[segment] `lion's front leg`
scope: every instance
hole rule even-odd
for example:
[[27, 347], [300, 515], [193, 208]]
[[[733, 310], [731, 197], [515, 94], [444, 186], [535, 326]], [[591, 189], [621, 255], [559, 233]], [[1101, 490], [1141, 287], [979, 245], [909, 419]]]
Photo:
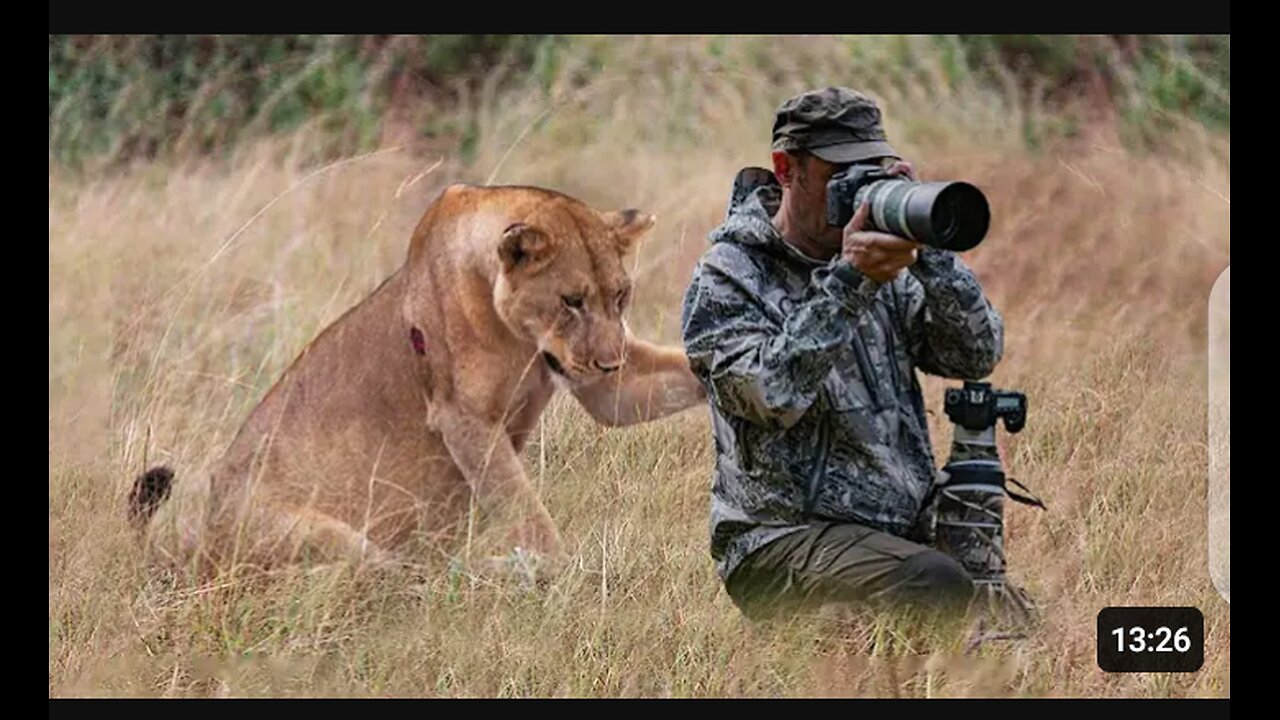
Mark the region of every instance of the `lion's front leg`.
[[706, 399], [705, 390], [690, 369], [686, 354], [680, 348], [662, 346], [633, 338], [628, 340], [625, 364], [619, 372], [573, 390], [574, 394], [585, 409], [600, 423], [611, 426], [622, 426], [651, 421], [682, 411]]
[[562, 542], [554, 522], [529, 481], [519, 457], [512, 446], [508, 434], [501, 424], [490, 422], [457, 407], [440, 407], [437, 411], [436, 417], [445, 445], [470, 487], [479, 510], [488, 520], [512, 528], [508, 537], [510, 546], [532, 551], [548, 558], [557, 558], [563, 554]]

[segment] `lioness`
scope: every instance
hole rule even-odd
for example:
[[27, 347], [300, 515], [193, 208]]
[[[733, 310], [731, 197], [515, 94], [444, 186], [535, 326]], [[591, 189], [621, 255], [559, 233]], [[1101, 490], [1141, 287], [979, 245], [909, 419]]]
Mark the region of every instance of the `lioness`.
[[[509, 546], [554, 559], [564, 552], [556, 526], [528, 482], [519, 454], [556, 388], [568, 389], [597, 422], [613, 426], [645, 422], [688, 408], [706, 397], [681, 349], [654, 345], [632, 337], [622, 317], [631, 299], [631, 281], [624, 262], [655, 219], [635, 210], [600, 212], [565, 194], [533, 187], [452, 185], [426, 210], [413, 234], [406, 262], [377, 289], [317, 336], [254, 409], [213, 472], [201, 546], [262, 564], [312, 551], [323, 557], [392, 562], [413, 534], [449, 533], [474, 505], [485, 517], [510, 524]], [[155, 508], [169, 496], [173, 472], [156, 466], [135, 480], [129, 502], [129, 516], [143, 534]]]

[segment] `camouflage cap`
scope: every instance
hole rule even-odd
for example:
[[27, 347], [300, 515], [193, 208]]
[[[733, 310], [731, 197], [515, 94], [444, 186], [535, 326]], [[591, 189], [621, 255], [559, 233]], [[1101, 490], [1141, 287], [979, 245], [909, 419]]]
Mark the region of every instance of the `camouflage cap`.
[[829, 87], [803, 93], [787, 100], [778, 108], [773, 129], [773, 148], [777, 150], [806, 150], [826, 161], [839, 164], [856, 162], [881, 157], [901, 157], [888, 143], [882, 124], [880, 110], [872, 99], [861, 93], [847, 88]]

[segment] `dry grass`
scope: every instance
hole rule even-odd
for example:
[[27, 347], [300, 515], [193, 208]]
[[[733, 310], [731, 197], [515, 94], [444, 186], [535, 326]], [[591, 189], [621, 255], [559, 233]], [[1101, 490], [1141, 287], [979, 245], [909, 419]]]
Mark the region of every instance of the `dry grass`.
[[[790, 63], [768, 78], [709, 71], [696, 39], [648, 39], [616, 43], [604, 81], [583, 90], [561, 88], [553, 112], [535, 96], [489, 97], [475, 104], [483, 134], [472, 171], [430, 150], [390, 151], [319, 170], [301, 165], [308, 132], [241, 149], [230, 161], [148, 165], [113, 176], [71, 177], [50, 167], [49, 695], [782, 696], [1229, 696], [1229, 607], [1210, 583], [1208, 561], [1206, 345], [1208, 290], [1229, 260], [1229, 140], [1188, 133], [1179, 160], [1131, 156], [1101, 135], [1033, 156], [1016, 141], [1023, 112], [1014, 96], [984, 96], [969, 88], [885, 96], [891, 134], [927, 177], [969, 179], [988, 191], [996, 222], [987, 243], [966, 256], [1008, 321], [1007, 355], [993, 380], [1029, 393], [1031, 415], [1025, 432], [1002, 440], [1011, 472], [1047, 500], [1048, 514], [1013, 504], [1007, 513], [1013, 572], [1046, 607], [1046, 626], [1029, 642], [965, 657], [941, 639], [917, 639], [884, 622], [838, 623], [826, 617], [755, 628], [742, 619], [717, 584], [707, 550], [708, 486], [713, 460], [705, 410], [626, 431], [598, 428], [576, 406], [557, 401], [528, 454], [529, 467], [578, 562], [543, 591], [482, 582], [441, 562], [428, 573], [372, 580], [338, 573], [289, 576], [266, 586], [232, 583], [201, 587], [146, 572], [123, 524], [123, 494], [144, 461], [179, 467], [179, 492], [190, 494], [245, 415], [303, 345], [401, 263], [412, 225], [436, 191], [456, 179], [556, 186], [599, 207], [638, 206], [658, 214], [660, 223], [639, 258], [634, 328], [649, 337], [677, 341], [680, 294], [710, 230], [722, 217], [732, 175], [743, 164], [766, 165], [770, 111], [787, 93], [814, 82], [858, 84], [839, 64], [836, 44], [777, 39]], [[1207, 648], [1203, 670], [1190, 675], [1106, 675], [1094, 662], [1094, 617], [1106, 605], [1196, 605], [1206, 614]], [[936, 409], [945, 383], [929, 378], [925, 398]], [[934, 423], [936, 446], [944, 453], [950, 428]], [[560, 76], [571, 78], [579, 56], [569, 56]], [[727, 54], [755, 52], [746, 40]]]

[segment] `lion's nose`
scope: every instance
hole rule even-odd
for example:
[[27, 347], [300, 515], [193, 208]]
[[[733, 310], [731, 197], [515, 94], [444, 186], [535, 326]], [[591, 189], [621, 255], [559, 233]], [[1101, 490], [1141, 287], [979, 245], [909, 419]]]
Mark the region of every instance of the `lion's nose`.
[[605, 373], [611, 373], [616, 371], [621, 368], [622, 364], [621, 362], [610, 364], [602, 364], [597, 360], [593, 361], [595, 367], [599, 370]]

